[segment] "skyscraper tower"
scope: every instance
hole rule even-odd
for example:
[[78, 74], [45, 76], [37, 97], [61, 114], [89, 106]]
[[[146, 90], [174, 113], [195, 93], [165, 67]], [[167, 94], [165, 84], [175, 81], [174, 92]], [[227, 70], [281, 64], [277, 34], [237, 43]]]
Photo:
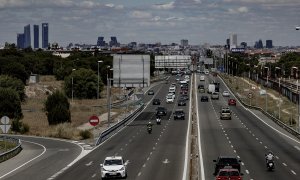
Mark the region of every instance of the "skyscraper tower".
[[17, 36], [17, 48], [19, 49], [23, 49], [24, 47], [24, 33], [18, 33]]
[[48, 28], [48, 23], [42, 23], [42, 48], [46, 49], [47, 48], [48, 48], [49, 39]]
[[266, 40], [266, 48], [273, 48], [273, 45], [272, 40]]
[[24, 48], [32, 47], [31, 46], [31, 37], [30, 24], [29, 24], [25, 26], [24, 29]]
[[231, 34], [230, 37], [230, 49], [235, 48], [237, 48], [237, 34]]
[[34, 49], [38, 49], [39, 47], [39, 25], [33, 25], [34, 35]]
[[104, 37], [98, 37], [97, 44], [97, 46], [101, 46], [104, 47], [105, 45]]

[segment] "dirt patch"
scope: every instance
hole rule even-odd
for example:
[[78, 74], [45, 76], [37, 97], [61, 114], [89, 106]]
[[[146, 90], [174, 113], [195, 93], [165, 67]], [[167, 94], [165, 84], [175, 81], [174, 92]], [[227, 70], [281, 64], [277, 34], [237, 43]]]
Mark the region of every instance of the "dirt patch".
[[[28, 134], [32, 135], [45, 136], [56, 136], [57, 131], [61, 131], [62, 128], [66, 128], [70, 129], [74, 131], [71, 135], [73, 136], [72, 139], [79, 139], [79, 131], [77, 127], [88, 122], [89, 117], [92, 115], [97, 115], [99, 116], [107, 112], [107, 108], [106, 87], [101, 94], [101, 99], [86, 99], [80, 100], [75, 98], [72, 102], [71, 98], [69, 101], [71, 106], [70, 108], [71, 114], [71, 124], [65, 125], [63, 127], [49, 126], [48, 123], [46, 114], [44, 110], [44, 104], [48, 95], [53, 93], [54, 91], [63, 89], [63, 81], [56, 81], [54, 76], [41, 76], [39, 82], [35, 84], [30, 84], [25, 87], [26, 101], [22, 103], [22, 108], [24, 117], [22, 121], [30, 126], [30, 130]], [[119, 95], [121, 91], [115, 87], [111, 89], [112, 96], [111, 101], [113, 102], [118, 100]], [[114, 118], [120, 114], [124, 112], [124, 108], [114, 108], [110, 111], [114, 112], [110, 121], [114, 122]], [[100, 123], [100, 126], [104, 124], [105, 123]]]

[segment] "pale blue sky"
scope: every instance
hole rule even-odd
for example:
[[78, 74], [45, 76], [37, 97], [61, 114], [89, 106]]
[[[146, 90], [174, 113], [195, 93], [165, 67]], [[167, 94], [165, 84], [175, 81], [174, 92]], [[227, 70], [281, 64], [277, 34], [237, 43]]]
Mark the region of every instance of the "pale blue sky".
[[201, 44], [205, 43], [216, 44], [224, 44], [230, 33], [236, 33], [238, 36], [238, 42], [245, 41], [252, 46], [256, 40], [262, 39], [265, 45], [265, 40], [272, 39], [274, 45], [300, 45], [300, 31], [295, 31], [295, 26], [300, 24], [300, 0], [50, 0], [0, 0], [0, 45], [6, 42], [16, 42], [16, 33], [23, 33], [23, 27], [27, 24], [40, 24], [44, 22], [49, 22], [49, 38], [50, 42], [57, 42], [65, 47], [70, 42], [77, 43], [96, 44], [97, 36], [104, 36], [106, 41], [109, 41], [110, 36], [116, 36], [121, 43], [127, 43], [134, 41], [141, 43], [151, 43], [160, 42], [164, 44], [168, 44], [173, 42], [179, 43], [181, 39], [188, 39], [190, 44]]

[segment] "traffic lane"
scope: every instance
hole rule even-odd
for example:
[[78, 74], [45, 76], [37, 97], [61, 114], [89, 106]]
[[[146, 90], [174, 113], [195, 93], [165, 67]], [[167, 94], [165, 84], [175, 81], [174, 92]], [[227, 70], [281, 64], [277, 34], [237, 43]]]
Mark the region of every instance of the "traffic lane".
[[188, 119], [184, 120], [176, 120], [170, 119], [169, 127], [166, 127], [164, 131], [161, 131], [161, 135], [155, 144], [154, 143], [152, 154], [149, 154], [149, 160], [145, 163], [145, 167], [141, 171], [139, 175], [136, 179], [138, 180], [151, 179], [170, 179], [174, 180], [178, 179], [182, 179], [183, 173], [183, 169], [185, 154], [185, 147], [186, 135]]
[[[295, 175], [300, 173], [299, 165], [300, 165], [299, 149], [296, 148], [299, 143], [294, 141], [292, 141], [285, 136], [283, 136], [276, 131], [275, 131], [265, 124], [263, 123], [250, 113], [247, 111], [243, 111], [237, 110], [238, 117], [244, 117], [241, 118], [243, 123], [249, 134], [255, 137], [256, 141], [259, 141], [260, 145], [264, 147], [264, 151], [260, 154], [265, 154], [270, 149], [276, 156], [277, 164], [283, 165], [285, 169], [287, 169], [287, 173]], [[278, 125], [273, 124], [274, 126]], [[284, 131], [283, 129], [280, 131]]]
[[46, 151], [41, 156], [22, 167], [12, 174], [7, 176], [10, 180], [29, 179], [33, 177], [38, 180], [39, 179], [45, 179], [49, 178], [54, 174], [58, 172], [69, 164], [75, 159], [79, 156], [82, 151], [82, 147], [76, 144], [67, 141], [56, 139], [48, 138], [44, 138], [29, 136], [13, 136], [23, 140], [21, 141], [33, 142], [41, 145], [45, 147]]
[[200, 129], [201, 145], [199, 148], [202, 148], [203, 160], [204, 168], [204, 172], [206, 179], [210, 179], [214, 178], [214, 169], [215, 163], [212, 161], [218, 158], [217, 157], [221, 155], [224, 156], [233, 156], [237, 157], [237, 154], [233, 151], [235, 150], [231, 147], [231, 143], [226, 132], [219, 119], [218, 113], [215, 109], [212, 101], [208, 102], [198, 102], [199, 122]]
[[[248, 118], [250, 114], [246, 114], [245, 110], [241, 106], [233, 108], [241, 113], [239, 114], [232, 113], [232, 120], [227, 121], [225, 120], [221, 121], [230, 140], [236, 153], [242, 158], [245, 169], [245, 173], [252, 177], [254, 175], [250, 173], [255, 171], [256, 177], [253, 178], [257, 178], [262, 179], [270, 177], [266, 176], [265, 177], [265, 173], [259, 170], [265, 170], [264, 166], [262, 166], [266, 164], [262, 164], [259, 160], [260, 155], [264, 155], [268, 149], [261, 145], [261, 149], [255, 147], [258, 145], [254, 145], [259, 141], [255, 138], [256, 135], [239, 119], [241, 118], [250, 120], [254, 118]], [[222, 100], [218, 101], [214, 101], [214, 106], [219, 109], [223, 106]], [[287, 177], [291, 175], [292, 173], [285, 172], [282, 177], [286, 176]], [[254, 123], [255, 129], [260, 128], [258, 124]], [[242, 150], [243, 145], [247, 146]], [[249, 149], [253, 150], [250, 152], [247, 150]], [[243, 132], [247, 132], [246, 134], [242, 134]], [[240, 130], [244, 128], [246, 130]], [[263, 130], [267, 132], [267, 129]], [[260, 134], [258, 137], [262, 137]]]
[[[90, 179], [97, 178], [101, 176], [100, 172], [100, 168], [99, 164], [103, 163], [103, 160], [108, 156], [118, 155], [123, 156], [125, 160], [129, 160], [128, 171], [128, 179], [130, 179], [138, 174], [138, 170], [143, 164], [147, 156], [151, 149], [154, 140], [158, 137], [159, 131], [159, 126], [155, 127], [152, 134], [147, 133], [146, 125], [149, 120], [149, 113], [153, 112], [142, 112], [132, 123], [115, 135], [106, 141], [93, 151], [57, 177], [57, 179]], [[164, 124], [164, 121], [161, 122]]]
[[21, 141], [22, 145], [22, 150], [19, 154], [12, 158], [8, 160], [1, 163], [0, 170], [0, 179], [4, 179], [8, 178], [8, 175], [13, 175], [19, 169], [23, 166], [24, 166], [38, 156], [43, 154], [44, 150], [44, 147], [38, 144], [30, 142], [25, 141]]

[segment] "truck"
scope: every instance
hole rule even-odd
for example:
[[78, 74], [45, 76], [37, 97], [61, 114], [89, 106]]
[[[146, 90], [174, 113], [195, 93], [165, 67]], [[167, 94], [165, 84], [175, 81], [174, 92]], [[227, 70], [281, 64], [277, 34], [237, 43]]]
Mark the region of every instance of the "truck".
[[208, 93], [210, 94], [214, 92], [215, 92], [215, 84], [209, 84], [208, 87]]

